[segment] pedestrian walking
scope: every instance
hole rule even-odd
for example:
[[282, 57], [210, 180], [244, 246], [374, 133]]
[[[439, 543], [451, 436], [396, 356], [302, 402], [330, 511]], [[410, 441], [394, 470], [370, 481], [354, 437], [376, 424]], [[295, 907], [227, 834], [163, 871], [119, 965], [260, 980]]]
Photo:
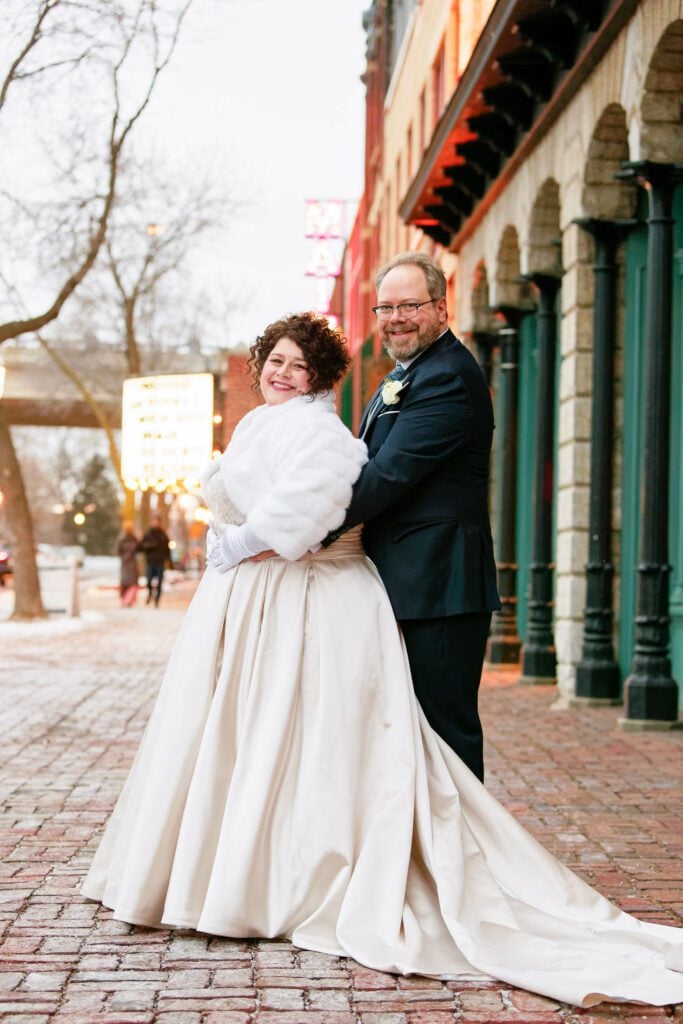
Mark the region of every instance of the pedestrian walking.
[[135, 604], [137, 599], [139, 574], [137, 556], [140, 540], [135, 531], [133, 521], [125, 520], [122, 524], [122, 531], [117, 541], [116, 552], [120, 560], [120, 599], [122, 607], [131, 607]]
[[155, 607], [159, 605], [166, 565], [170, 557], [170, 543], [169, 538], [162, 525], [160, 516], [156, 515], [152, 519], [152, 525], [145, 533], [139, 545], [139, 550], [145, 555], [146, 561], [147, 595], [146, 603], [150, 604], [153, 599]]

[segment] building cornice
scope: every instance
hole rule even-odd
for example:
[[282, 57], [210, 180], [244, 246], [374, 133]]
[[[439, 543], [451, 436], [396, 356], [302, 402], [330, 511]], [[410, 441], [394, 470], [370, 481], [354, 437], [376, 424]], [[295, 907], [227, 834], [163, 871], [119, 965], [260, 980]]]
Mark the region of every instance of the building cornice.
[[457, 251], [521, 164], [561, 114], [637, 8], [638, 0], [539, 0], [498, 0], [481, 34], [460, 81], [435, 128], [420, 165], [398, 210], [403, 220], [416, 225], [441, 244]]

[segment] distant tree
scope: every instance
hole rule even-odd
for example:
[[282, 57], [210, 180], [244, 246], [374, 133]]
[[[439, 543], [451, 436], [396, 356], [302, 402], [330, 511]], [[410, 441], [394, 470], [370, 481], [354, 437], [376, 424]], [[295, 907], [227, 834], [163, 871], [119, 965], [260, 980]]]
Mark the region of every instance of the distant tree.
[[154, 372], [155, 363], [174, 349], [187, 345], [187, 316], [197, 316], [196, 309], [214, 313], [221, 308], [221, 298], [198, 294], [193, 278], [193, 263], [211, 243], [224, 236], [238, 204], [224, 178], [219, 179], [210, 171], [196, 173], [177, 164], [172, 169], [149, 158], [145, 163], [125, 168], [125, 176], [130, 185], [113, 211], [111, 229], [106, 244], [106, 266], [109, 281], [99, 275], [91, 283], [100, 289], [103, 308], [112, 310], [114, 322], [119, 324], [116, 337], [124, 342], [129, 374]]
[[[159, 77], [173, 55], [181, 27], [192, 0], [3, 0], [0, 60], [0, 131], [2, 135], [2, 179], [0, 183], [0, 225], [4, 231], [0, 256], [0, 343], [39, 330], [54, 321], [94, 266], [103, 245], [116, 196], [122, 159], [131, 135], [151, 99]], [[36, 566], [33, 525], [11, 431], [0, 412], [0, 456], [8, 526], [15, 552], [15, 619], [44, 617]]]
[[[101, 454], [95, 454], [84, 465], [80, 482], [70, 510], [65, 513], [64, 532], [68, 543], [75, 544], [83, 543], [87, 554], [109, 555], [113, 553], [116, 539], [120, 528], [119, 505], [120, 500], [116, 484], [112, 478], [108, 461]], [[79, 524], [73, 520], [79, 515], [85, 516], [85, 523]]]
[[[6, 0], [2, 29], [15, 39], [16, 51], [0, 74], [0, 115], [26, 119], [15, 143], [3, 146], [3, 160], [18, 159], [21, 174], [7, 173], [0, 196], [0, 223], [12, 225], [13, 247], [5, 247], [0, 267], [9, 290], [0, 310], [0, 343], [40, 329], [57, 317], [62, 308], [92, 268], [104, 241], [116, 197], [119, 174], [129, 136], [150, 102], [159, 76], [173, 56], [182, 22], [193, 0], [88, 0], [87, 4], [66, 0]], [[23, 313], [36, 295], [43, 308]], [[1, 322], [13, 306], [19, 315]], [[29, 169], [30, 157], [40, 166]]]
[[[175, 353], [192, 351], [208, 370], [212, 353], [223, 344], [234, 305], [226, 287], [212, 292], [196, 284], [195, 265], [209, 258], [208, 247], [224, 236], [239, 203], [223, 176], [207, 172], [199, 176], [175, 161], [171, 168], [154, 156], [141, 161], [127, 161], [120, 177], [120, 195], [111, 214], [104, 255], [61, 322], [61, 334], [92, 352], [101, 345], [121, 349], [128, 375], [174, 372], [177, 368]], [[88, 373], [87, 359], [79, 358], [78, 370], [57, 341], [48, 341], [41, 332], [37, 337], [56, 364], [78, 390], [106, 435], [110, 457], [125, 494], [124, 518], [134, 518], [134, 493], [125, 489], [118, 440], [105, 408], [94, 398], [93, 378]]]
[[[68, 466], [62, 456], [67, 434], [76, 434], [63, 428], [46, 431], [40, 428], [28, 427], [12, 427], [14, 442], [19, 460], [37, 541], [57, 544], [66, 543], [62, 534], [62, 521], [58, 510], [72, 499], [73, 490], [69, 489], [70, 460]], [[79, 461], [79, 466], [97, 449], [93, 444], [93, 431], [80, 431], [83, 440], [87, 445], [87, 451]]]

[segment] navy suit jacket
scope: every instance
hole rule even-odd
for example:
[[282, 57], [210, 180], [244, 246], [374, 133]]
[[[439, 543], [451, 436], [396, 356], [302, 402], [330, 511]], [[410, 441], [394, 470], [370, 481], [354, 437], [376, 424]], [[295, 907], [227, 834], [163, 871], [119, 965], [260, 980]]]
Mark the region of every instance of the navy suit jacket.
[[[488, 469], [494, 422], [489, 388], [473, 355], [448, 331], [408, 366], [399, 402], [372, 412], [376, 397], [369, 402], [370, 422], [365, 437], [370, 457], [354, 486], [352, 500], [342, 527], [325, 540], [327, 544], [350, 527], [363, 523], [363, 543], [385, 584], [397, 619], [423, 619], [494, 610], [500, 608], [487, 502]], [[361, 425], [361, 435], [369, 417], [367, 409]]]

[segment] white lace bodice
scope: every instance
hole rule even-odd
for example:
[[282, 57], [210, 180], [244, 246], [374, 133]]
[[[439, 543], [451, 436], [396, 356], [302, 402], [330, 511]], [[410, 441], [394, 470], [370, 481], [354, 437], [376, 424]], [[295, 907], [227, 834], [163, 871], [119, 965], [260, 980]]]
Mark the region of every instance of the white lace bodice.
[[232, 502], [226, 490], [220, 472], [215, 472], [204, 484], [202, 491], [207, 505], [215, 521], [219, 523], [240, 525], [244, 523], [246, 518]]
[[[205, 481], [202, 490], [206, 503], [216, 523], [240, 525], [246, 521], [246, 517], [238, 510], [229, 497], [220, 473], [216, 472]], [[313, 553], [307, 552], [301, 557], [308, 560], [325, 561], [345, 557], [359, 557], [363, 555], [363, 550], [361, 542], [361, 527], [358, 526], [344, 534], [335, 542], [327, 548], [320, 549]]]

